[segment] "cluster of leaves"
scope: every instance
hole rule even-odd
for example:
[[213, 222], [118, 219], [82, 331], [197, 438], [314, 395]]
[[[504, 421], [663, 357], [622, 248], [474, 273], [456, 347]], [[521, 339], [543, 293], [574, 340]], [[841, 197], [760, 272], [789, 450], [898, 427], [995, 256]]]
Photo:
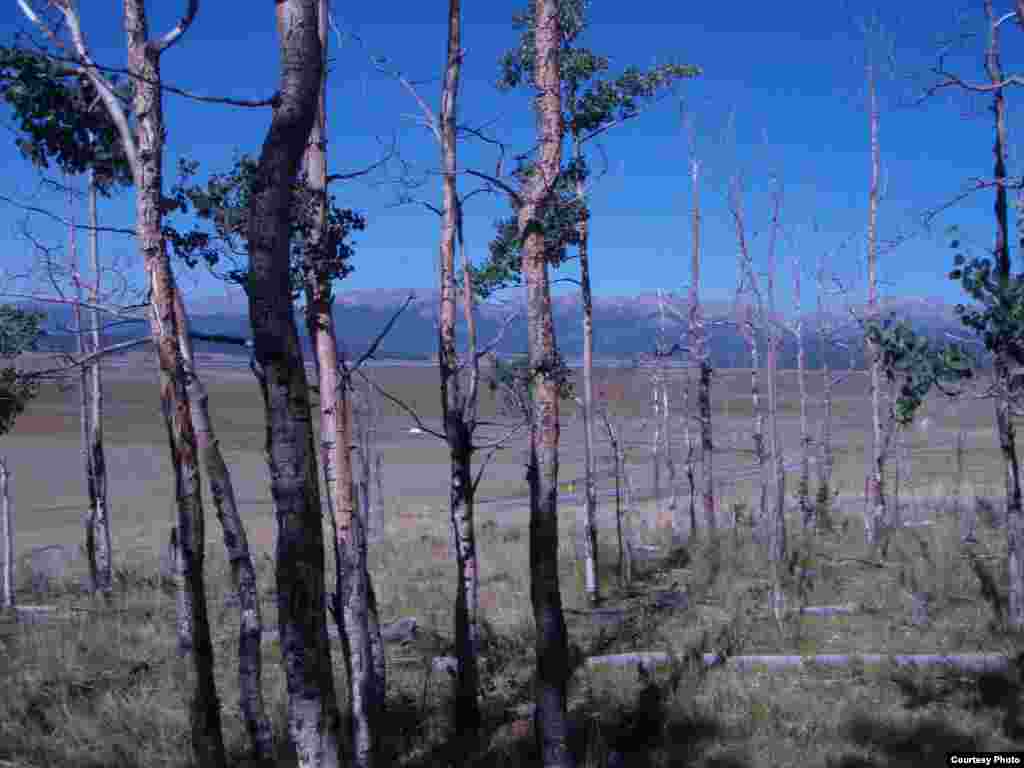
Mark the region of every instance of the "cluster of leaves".
[[[61, 66], [40, 54], [16, 48], [0, 47], [0, 91], [13, 112], [21, 134], [15, 141], [23, 155], [39, 168], [49, 168], [51, 159], [67, 174], [76, 175], [92, 169], [98, 191], [108, 196], [113, 186], [127, 186], [133, 183], [131, 169], [123, 150], [119, 133], [92, 84], [85, 75]], [[129, 83], [116, 87], [115, 93], [128, 107], [131, 96]]]
[[504, 360], [495, 357], [491, 375], [487, 382], [490, 392], [500, 395], [502, 408], [508, 414], [529, 419], [532, 401], [532, 388], [535, 378], [539, 375], [552, 373], [555, 381], [560, 399], [567, 400], [575, 398], [575, 388], [572, 378], [572, 372], [559, 354], [554, 363], [545, 367], [531, 367], [528, 356], [520, 355]]
[[[556, 267], [568, 260], [567, 250], [580, 244], [580, 223], [589, 214], [585, 203], [575, 192], [577, 180], [585, 180], [587, 172], [585, 161], [581, 159], [569, 164], [557, 180], [552, 195], [553, 199], [542, 209], [540, 221], [544, 237], [545, 252], [551, 265]], [[486, 300], [497, 291], [522, 285], [521, 267], [522, 245], [517, 216], [511, 216], [495, 221], [496, 235], [489, 245], [489, 257], [480, 267], [470, 266], [473, 287], [478, 296]], [[528, 175], [532, 167], [523, 167], [521, 175]]]
[[878, 348], [882, 369], [889, 383], [899, 384], [898, 395], [892, 407], [892, 413], [896, 422], [903, 427], [912, 423], [915, 414], [930, 390], [934, 387], [950, 397], [956, 395], [954, 384], [973, 376], [971, 361], [960, 345], [952, 344], [933, 346], [929, 340], [917, 333], [904, 321], [895, 322], [891, 316], [880, 321], [870, 321], [865, 324], [865, 338]]
[[[248, 288], [247, 250], [249, 203], [257, 182], [257, 160], [247, 154], [237, 156], [230, 172], [211, 174], [205, 185], [195, 184], [193, 180], [198, 170], [198, 162], [185, 159], [179, 161], [179, 178], [166, 198], [165, 213], [193, 213], [204, 225], [182, 230], [166, 224], [164, 233], [174, 255], [192, 269], [202, 262], [216, 277]], [[322, 247], [313, 248], [313, 235], [318, 227], [318, 194], [300, 175], [292, 192], [290, 283], [294, 299], [301, 295], [309, 263], [318, 276], [330, 281], [342, 279], [351, 273], [354, 247], [350, 239], [353, 233], [365, 229], [366, 219], [358, 212], [338, 207], [333, 196], [328, 194], [325, 209], [325, 237]]]
[[[45, 334], [42, 328], [44, 314], [6, 305], [0, 305], [0, 358], [11, 360], [23, 353], [37, 350], [40, 337]], [[15, 420], [25, 409], [28, 403], [38, 392], [38, 382], [36, 378], [19, 370], [14, 365], [0, 367], [0, 435], [5, 434], [11, 429]]]
[[[558, 6], [561, 37], [559, 54], [565, 132], [578, 145], [615, 124], [637, 116], [644, 106], [656, 100], [677, 82], [700, 74], [700, 68], [691, 65], [663, 64], [646, 71], [631, 66], [615, 78], [601, 77], [609, 70], [610, 60], [574, 43], [586, 28], [586, 17], [590, 7], [590, 0], [563, 0]], [[549, 263], [559, 267], [566, 259], [566, 249], [580, 244], [579, 228], [588, 213], [587, 201], [577, 194], [577, 184], [586, 180], [588, 171], [584, 158], [579, 154], [564, 165], [541, 215], [541, 221]], [[496, 221], [496, 236], [490, 245], [488, 261], [473, 273], [475, 291], [484, 299], [500, 289], [521, 285], [521, 236], [515, 216]], [[526, 85], [536, 87], [534, 68], [536, 20], [532, 6], [513, 16], [513, 27], [520, 33], [518, 47], [503, 54], [499, 62], [498, 89], [507, 91]], [[514, 174], [521, 183], [533, 172], [533, 164], [521, 162]]]
[[956, 305], [955, 311], [963, 325], [974, 332], [984, 344], [987, 351], [1004, 353], [1017, 364], [1024, 364], [1024, 274], [1002, 276], [994, 271], [991, 258], [967, 258], [962, 251], [956, 227], [952, 227], [950, 231], [953, 236], [951, 246], [956, 252], [954, 258], [954, 268], [949, 274], [950, 279], [959, 281], [964, 292], [977, 303], [973, 306]]

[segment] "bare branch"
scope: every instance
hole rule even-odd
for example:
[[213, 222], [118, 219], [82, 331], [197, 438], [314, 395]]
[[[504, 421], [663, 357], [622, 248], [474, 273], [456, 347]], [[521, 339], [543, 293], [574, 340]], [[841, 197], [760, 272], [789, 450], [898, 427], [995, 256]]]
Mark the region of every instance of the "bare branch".
[[188, 0], [188, 3], [185, 14], [174, 27], [158, 40], [152, 43], [158, 54], [162, 53], [178, 42], [184, 33], [190, 28], [199, 9], [199, 0]]
[[403, 304], [396, 310], [366, 351], [358, 360], [352, 368], [347, 371], [342, 371], [343, 375], [349, 374], [356, 371], [368, 360], [373, 358], [381, 342], [389, 333], [400, 316], [415, 298], [415, 293], [410, 293]]

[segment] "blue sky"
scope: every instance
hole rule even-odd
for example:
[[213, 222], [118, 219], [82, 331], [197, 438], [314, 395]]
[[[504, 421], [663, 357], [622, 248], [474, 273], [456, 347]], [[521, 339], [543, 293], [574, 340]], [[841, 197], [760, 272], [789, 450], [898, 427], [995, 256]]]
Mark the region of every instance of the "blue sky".
[[[584, 44], [612, 58], [612, 71], [670, 61], [700, 65], [705, 73], [677, 90], [694, 122], [702, 167], [704, 294], [708, 299], [729, 299], [737, 281], [736, 240], [725, 199], [729, 180], [738, 171], [746, 178], [745, 206], [755, 259], [764, 260], [772, 173], [783, 179], [780, 303], [788, 309], [791, 261], [799, 255], [808, 275], [820, 253], [831, 252], [831, 265], [856, 286], [862, 271], [869, 163], [864, 77], [866, 42], [857, 22], [875, 10], [867, 3], [665, 3], [658, 0], [635, 0], [628, 4], [595, 2]], [[971, 179], [991, 172], [991, 130], [985, 100], [941, 95], [925, 106], [907, 106], [928, 78], [939, 38], [961, 30], [984, 32], [980, 0], [958, 3], [909, 1], [877, 8], [895, 62], [895, 76], [880, 80], [882, 152], [886, 194], [880, 213], [881, 235], [915, 234], [880, 262], [884, 293], [896, 296], [933, 296], [956, 302], [959, 289], [945, 277], [951, 260], [943, 225], [958, 221], [981, 249], [991, 244], [991, 193], [980, 193], [941, 219], [931, 235], [920, 231], [920, 214], [953, 196]], [[595, 293], [608, 296], [686, 288], [691, 244], [688, 142], [681, 127], [679, 98], [670, 98], [602, 139], [608, 170], [592, 187], [592, 256]], [[395, 81], [373, 70], [366, 53], [380, 54], [417, 82], [425, 99], [436, 109], [445, 50], [445, 1], [337, 4], [337, 20], [366, 43], [332, 44], [328, 96], [329, 161], [332, 173], [357, 169], [375, 160], [394, 137], [403, 156], [423, 172], [437, 168], [437, 149], [431, 136], [411, 119], [417, 106]], [[259, 99], [273, 93], [279, 72], [272, 4], [205, 2], [190, 33], [162, 60], [165, 82], [205, 94]], [[339, 202], [364, 212], [369, 227], [357, 237], [356, 270], [339, 289], [431, 288], [435, 284], [438, 218], [421, 206], [397, 206], [395, 189], [379, 176], [333, 188]], [[499, 55], [517, 41], [509, 20], [523, 2], [464, 3], [464, 61], [460, 117], [474, 126], [493, 120], [491, 131], [516, 150], [530, 146], [534, 124], [526, 93], [503, 95], [493, 87]], [[168, 93], [166, 100], [168, 186], [179, 157], [192, 157], [210, 171], [227, 170], [234, 152], [258, 153], [271, 112], [201, 104]], [[36, 172], [18, 155], [6, 113], [0, 117], [0, 193], [65, 213], [63, 199], [39, 192]], [[123, 67], [123, 36], [117, 2], [83, 4], [85, 32], [97, 61]], [[483, 258], [495, 218], [509, 214], [507, 200], [479, 195], [466, 206], [466, 238], [473, 259]], [[17, 233], [25, 214], [0, 204], [0, 234], [9, 271], [27, 268], [33, 251]], [[129, 238], [104, 237], [104, 255], [125, 263], [137, 283], [142, 273]], [[1024, 64], [1024, 30], [1007, 23], [1003, 31], [1004, 67]], [[129, 194], [102, 206], [103, 224], [131, 226], [133, 212]], [[980, 79], [980, 40], [948, 63], [970, 79]], [[223, 294], [223, 287], [204, 275], [181, 275], [196, 301]], [[496, 157], [489, 147], [465, 145], [460, 163], [493, 171]], [[152, 2], [151, 28], [162, 33], [185, 4]], [[9, 44], [16, 31], [29, 29], [12, 1], [0, 21], [0, 39]], [[64, 233], [35, 215], [29, 223], [37, 237], [62, 246]], [[436, 205], [441, 185], [435, 176], [418, 194]], [[1011, 172], [1018, 170], [1011, 118]], [[466, 178], [463, 193], [476, 186]]]

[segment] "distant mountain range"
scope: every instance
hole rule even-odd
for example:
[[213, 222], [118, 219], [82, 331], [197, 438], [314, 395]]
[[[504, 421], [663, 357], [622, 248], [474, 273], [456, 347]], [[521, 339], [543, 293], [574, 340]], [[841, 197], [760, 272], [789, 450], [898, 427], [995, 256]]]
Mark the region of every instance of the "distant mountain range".
[[[594, 299], [595, 358], [603, 362], [631, 362], [655, 350], [661, 318], [659, 296], [651, 292], [634, 296], [600, 297]], [[336, 298], [334, 313], [339, 339], [351, 356], [363, 353], [411, 294], [407, 291], [382, 290], [344, 292]], [[377, 357], [408, 360], [430, 360], [437, 352], [437, 292], [416, 291], [414, 300], [400, 315], [378, 349]], [[750, 353], [735, 323], [737, 314], [731, 302], [709, 302], [704, 305], [712, 363], [717, 368], [750, 367]], [[526, 352], [525, 306], [510, 300], [506, 305], [481, 304], [477, 321], [480, 344], [489, 344], [501, 336], [493, 349], [502, 357]], [[881, 309], [909, 321], [915, 330], [938, 342], [949, 332], [963, 333], [952, 306], [937, 300], [901, 298], [884, 301]], [[190, 304], [192, 330], [204, 333], [246, 338], [251, 335], [244, 303], [207, 299]], [[553, 298], [556, 333], [561, 354], [573, 365], [582, 355], [581, 305], [577, 294]], [[858, 342], [859, 332], [851, 314], [847, 311], [828, 316], [836, 330], [835, 339], [846, 346], [832, 345], [826, 355], [832, 367], [864, 366], [863, 345]], [[47, 316], [47, 348], [67, 350], [73, 348], [70, 307], [59, 305], [37, 305]], [[683, 296], [665, 294], [664, 340], [685, 345], [686, 304]], [[813, 313], [803, 316], [808, 368], [820, 368], [821, 348], [817, 336], [818, 319]], [[107, 334], [110, 343], [146, 333], [148, 325], [141, 323], [113, 327]], [[781, 350], [780, 367], [796, 367], [796, 343], [794, 334], [787, 331]], [[197, 351], [247, 355], [245, 347], [228, 344], [198, 342]], [[299, 317], [300, 335], [308, 353], [308, 339]], [[460, 340], [466, 336], [460, 322]]]

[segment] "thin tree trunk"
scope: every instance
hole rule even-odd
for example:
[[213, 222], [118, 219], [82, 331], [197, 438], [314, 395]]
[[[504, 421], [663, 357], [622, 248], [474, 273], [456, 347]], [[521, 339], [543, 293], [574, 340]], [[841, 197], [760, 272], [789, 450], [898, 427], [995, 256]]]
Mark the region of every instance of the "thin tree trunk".
[[[276, 7], [282, 64], [280, 98], [260, 154], [256, 186], [249, 203], [249, 308], [254, 337], [253, 367], [258, 377], [266, 411], [266, 450], [278, 527], [276, 561], [279, 629], [288, 695], [288, 728], [300, 768], [332, 768], [338, 765], [340, 725], [329, 646], [324, 597], [324, 540], [308, 385], [294, 317], [289, 279], [290, 216], [295, 178], [317, 114], [323, 67], [317, 0], [282, 0]], [[335, 390], [320, 383], [322, 397]], [[323, 365], [322, 373], [333, 373], [337, 369]], [[350, 476], [341, 482], [351, 488]]]
[[186, 378], [186, 385], [199, 455], [207, 474], [211, 495], [221, 529], [231, 577], [231, 583], [238, 599], [240, 620], [239, 631], [239, 706], [248, 731], [255, 759], [268, 762], [273, 756], [273, 733], [266, 713], [262, 689], [262, 620], [258, 584], [244, 523], [239, 512], [230, 472], [221, 452], [210, 415], [208, 393], [198, 373], [193, 350], [187, 313], [179, 294], [175, 294], [176, 321]]
[[[997, 385], [996, 418], [1006, 483], [1006, 517], [1009, 593], [1007, 619], [1009, 626], [1016, 630], [1024, 629], [1024, 515], [1020, 475], [1020, 466], [1011, 406], [1011, 358], [1005, 349], [996, 349], [994, 364]], [[1003, 87], [993, 87], [993, 112], [995, 120], [994, 163], [994, 177], [997, 181], [994, 214], [996, 219], [995, 264], [996, 278], [1003, 287], [1009, 285], [1011, 277], [1009, 234], [1009, 208], [1006, 184], [1006, 105]], [[985, 60], [986, 71], [993, 85], [1004, 80], [1000, 57], [998, 28], [993, 12], [991, 0], [986, 0], [985, 6], [990, 25], [990, 38]]]
[[[578, 247], [583, 320], [583, 393], [585, 488], [582, 525], [583, 531], [584, 583], [587, 600], [591, 606], [597, 605], [601, 600], [598, 573], [597, 498], [594, 468], [593, 419], [593, 307], [590, 276], [588, 241], [588, 218], [585, 214], [578, 223], [579, 242]], [[586, 212], [584, 180], [577, 178], [575, 189], [577, 200]], [[576, 162], [582, 162], [582, 149], [578, 135], [573, 143]]]
[[[98, 587], [98, 574], [96, 554], [95, 527], [97, 508], [96, 484], [90, 443], [92, 410], [90, 406], [90, 376], [88, 366], [78, 366], [78, 384], [80, 423], [80, 450], [84, 469], [89, 507], [84, 519], [85, 548], [89, 571], [89, 590], [94, 593]], [[88, 351], [81, 307], [84, 298], [78, 259], [78, 250], [76, 233], [77, 225], [74, 209], [74, 191], [68, 186], [68, 257], [75, 297], [72, 307], [72, 331], [75, 337], [75, 347], [79, 357], [84, 357]]]
[[568, 640], [559, 587], [557, 509], [560, 381], [561, 362], [557, 349], [552, 314], [547, 252], [540, 222], [561, 168], [561, 145], [563, 134], [559, 56], [561, 33], [557, 0], [534, 0], [534, 16], [536, 20], [534, 77], [537, 89], [536, 103], [539, 152], [534, 170], [526, 181], [526, 189], [518, 210], [518, 228], [522, 243], [522, 273], [526, 282], [529, 362], [532, 375], [530, 449], [527, 477], [530, 489], [530, 551], [531, 597], [537, 634], [536, 709], [535, 724], [542, 765], [546, 768], [570, 768], [576, 764], [568, 743], [567, 686], [569, 675]]
[[367, 564], [366, 532], [357, 506], [350, 448], [353, 442], [352, 413], [353, 386], [347, 371], [340, 370], [332, 309], [333, 301], [330, 264], [335, 257], [327, 230], [326, 146], [326, 64], [328, 13], [326, 0], [317, 0], [318, 32], [324, 67], [318, 91], [316, 114], [304, 154], [305, 176], [313, 194], [317, 222], [308, 239], [306, 258], [306, 326], [315, 352], [320, 398], [320, 428], [321, 456], [335, 538], [336, 594], [335, 617], [342, 642], [349, 687], [350, 722], [353, 764], [359, 768], [370, 768], [377, 762], [380, 743], [379, 722], [383, 710], [382, 689], [376, 676], [370, 627], [370, 582]]
[[785, 520], [785, 483], [784, 460], [778, 422], [778, 352], [779, 344], [778, 315], [776, 311], [774, 286], [776, 271], [776, 258], [775, 251], [781, 202], [781, 190], [777, 186], [774, 201], [768, 257], [767, 291], [768, 295], [768, 319], [765, 325], [768, 333], [767, 368], [767, 384], [768, 414], [771, 426], [772, 489], [775, 495], [769, 544], [770, 560], [779, 565], [785, 560], [787, 548]]
[[0, 608], [11, 609], [15, 607], [14, 582], [14, 524], [10, 501], [10, 475], [5, 456], [0, 461], [0, 554], [2, 558], [0, 564]]
[[794, 299], [796, 311], [795, 331], [797, 346], [797, 371], [800, 399], [800, 471], [797, 494], [801, 523], [805, 531], [813, 530], [816, 526], [816, 510], [810, 499], [810, 468], [811, 440], [808, 417], [808, 400], [806, 374], [806, 354], [804, 338], [804, 327], [801, 288], [801, 261], [797, 256], [794, 261]]
[[[108, 484], [103, 433], [103, 413], [102, 358], [98, 358], [89, 366], [91, 389], [89, 427], [89, 447], [92, 479], [95, 496], [92, 517], [92, 537], [95, 568], [93, 584], [108, 600], [112, 597], [112, 552], [108, 497]], [[97, 189], [94, 176], [94, 171], [90, 170], [88, 188], [90, 228], [90, 259], [94, 282], [91, 293], [91, 299], [93, 304], [91, 333], [92, 339], [92, 351], [96, 352], [103, 348], [100, 313], [98, 308], [101, 277], [99, 258], [98, 235]]]
[[694, 458], [694, 442], [692, 438], [690, 422], [690, 398], [691, 382], [688, 369], [685, 373], [683, 413], [684, 411], [684, 441], [687, 451], [684, 467], [687, 480], [689, 497], [688, 509], [689, 515], [689, 534], [692, 538], [697, 536], [698, 529], [696, 505], [696, 480]]
[[[872, 445], [871, 474], [869, 480], [869, 518], [866, 522], [866, 540], [870, 547], [876, 546], [884, 535], [883, 528], [886, 523], [886, 503], [884, 481], [886, 457], [883, 450], [883, 419], [881, 393], [882, 360], [877, 346], [869, 339], [867, 344], [870, 366], [870, 397], [872, 413]], [[871, 163], [867, 239], [868, 296], [868, 322], [877, 322], [879, 317], [877, 278], [877, 220], [880, 166], [879, 115], [873, 65], [869, 63], [867, 70]]]
[[[471, 402], [463, 390], [456, 344], [456, 290], [455, 257], [456, 239], [461, 243], [461, 212], [457, 189], [457, 103], [462, 56], [461, 43], [461, 12], [459, 0], [449, 0], [447, 53], [439, 120], [439, 138], [444, 173], [442, 179], [443, 206], [439, 259], [440, 301], [439, 347], [438, 352], [441, 404], [450, 459], [449, 490], [450, 522], [456, 557], [457, 579], [454, 625], [457, 662], [454, 704], [455, 727], [468, 756], [477, 746], [480, 726], [478, 657], [480, 640], [478, 614], [478, 569], [473, 514], [472, 439], [474, 415], [469, 409]], [[472, 320], [472, 292], [463, 295], [468, 320]], [[471, 365], [476, 366], [474, 338], [466, 357], [472, 356]]]
[[817, 302], [823, 392], [822, 403], [823, 410], [821, 423], [820, 462], [818, 468], [818, 476], [819, 484], [816, 502], [816, 514], [817, 522], [821, 523], [821, 515], [829, 514], [833, 495], [831, 485], [834, 462], [831, 436], [832, 432], [832, 393], [833, 381], [828, 358], [828, 345], [831, 329], [831, 323], [826, 321], [824, 305], [825, 278], [823, 261], [819, 261], [817, 280], [818, 295]]
[[621, 569], [621, 581], [624, 586], [628, 586], [633, 582], [635, 544], [633, 519], [634, 515], [634, 496], [632, 482], [624, 450], [620, 440], [615, 441], [619, 457], [617, 462], [622, 475], [625, 494], [625, 502], [624, 509], [618, 516], [618, 521]]
[[702, 500], [706, 526], [710, 533], [717, 528], [713, 476], [713, 462], [714, 454], [712, 428], [711, 397], [711, 386], [712, 370], [699, 294], [700, 272], [701, 216], [699, 201], [699, 162], [693, 157], [691, 164], [691, 175], [693, 194], [693, 211], [692, 215], [693, 243], [691, 266], [689, 333], [698, 372], [698, 414], [700, 426], [701, 446]]

